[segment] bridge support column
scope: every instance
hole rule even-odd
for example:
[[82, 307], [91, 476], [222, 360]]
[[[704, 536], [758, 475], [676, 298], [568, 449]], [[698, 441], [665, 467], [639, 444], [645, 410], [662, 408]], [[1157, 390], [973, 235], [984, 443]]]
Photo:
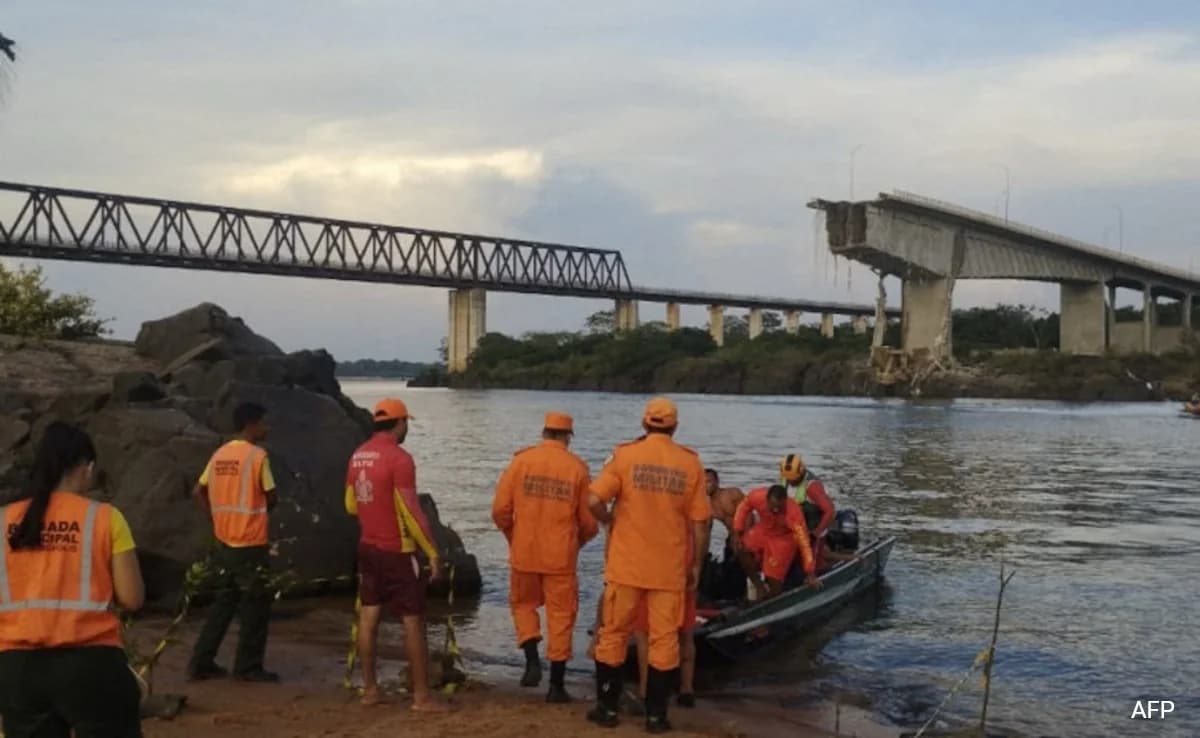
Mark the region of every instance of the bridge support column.
[[834, 317], [832, 313], [824, 313], [821, 320], [820, 331], [821, 336], [832, 339], [834, 336]]
[[1182, 325], [1185, 337], [1193, 328], [1194, 297], [1192, 294], [1186, 294], [1182, 302]]
[[1116, 316], [1116, 288], [1115, 284], [1108, 284], [1107, 323], [1107, 330], [1106, 347], [1110, 350], [1114, 349], [1116, 344], [1115, 336]]
[[680, 312], [680, 307], [678, 303], [667, 303], [666, 308], [666, 324], [669, 331], [676, 331], [681, 327]]
[[449, 320], [447, 370], [452, 373], [459, 373], [466, 370], [471, 353], [477, 348], [479, 340], [486, 332], [486, 291], [478, 288], [472, 289], [454, 289], [449, 292]]
[[797, 310], [788, 310], [785, 315], [785, 325], [787, 333], [793, 335], [797, 335], [799, 332], [801, 316], [801, 312]]
[[952, 282], [945, 277], [935, 277], [922, 280], [906, 279], [902, 284], [902, 350], [910, 354], [921, 349], [928, 349], [934, 358], [940, 360], [947, 358], [952, 354], [951, 316]]
[[617, 299], [615, 302], [614, 327], [617, 332], [626, 332], [638, 329], [638, 305], [636, 300], [626, 299]]
[[1060, 283], [1060, 352], [1069, 354], [1090, 355], [1102, 355], [1106, 348], [1107, 309], [1105, 303], [1105, 289], [1103, 283], [1065, 283]]
[[860, 315], [854, 317], [852, 321], [853, 333], [856, 335], [865, 335], [868, 330], [868, 322], [866, 316]]
[[749, 311], [748, 318], [748, 337], [752, 340], [760, 336], [763, 332], [763, 318], [761, 309], [754, 308]]
[[1148, 353], [1154, 353], [1154, 337], [1157, 320], [1157, 305], [1151, 285], [1145, 284], [1143, 291], [1143, 352]]
[[709, 307], [709, 329], [710, 335], [717, 346], [723, 346], [724, 342], [724, 306], [720, 305], [713, 305]]

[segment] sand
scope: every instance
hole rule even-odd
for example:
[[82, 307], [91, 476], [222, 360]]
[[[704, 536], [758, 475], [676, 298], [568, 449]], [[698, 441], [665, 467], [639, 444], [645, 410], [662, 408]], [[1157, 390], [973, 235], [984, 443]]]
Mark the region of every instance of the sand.
[[[381, 673], [393, 703], [369, 708], [359, 705], [357, 695], [342, 687], [347, 642], [342, 628], [333, 626], [328, 613], [310, 612], [278, 618], [272, 623], [267, 665], [281, 674], [283, 682], [277, 685], [247, 684], [226, 680], [189, 684], [184, 679], [185, 658], [200, 621], [193, 616], [158, 662], [151, 679], [155, 695], [186, 695], [186, 707], [173, 719], [148, 718], [144, 724], [147, 738], [241, 738], [343, 736], [506, 736], [529, 738], [536, 735], [605, 736], [645, 735], [641, 717], [623, 716], [623, 724], [615, 730], [596, 727], [584, 719], [593, 694], [587, 674], [571, 674], [567, 687], [578, 700], [570, 705], [545, 705], [544, 688], [523, 690], [515, 686], [516, 675], [504, 671], [472, 669], [470, 682], [448, 698], [455, 711], [442, 715], [412, 712], [400, 686], [401, 654], [398, 642], [381, 644]], [[864, 712], [842, 709], [836, 717], [830, 704], [799, 711], [762, 702], [750, 703], [720, 698], [704, 699], [693, 710], [672, 707], [671, 718], [677, 736], [761, 736], [765, 738], [820, 738], [832, 735], [835, 721], [841, 724], [841, 735], [863, 738], [894, 738], [898, 732], [875, 725]], [[140, 621], [134, 632], [143, 644], [153, 644], [166, 621], [152, 618]], [[223, 647], [220, 662], [228, 665], [236, 635], [236, 624]], [[335, 624], [344, 625], [344, 615]]]

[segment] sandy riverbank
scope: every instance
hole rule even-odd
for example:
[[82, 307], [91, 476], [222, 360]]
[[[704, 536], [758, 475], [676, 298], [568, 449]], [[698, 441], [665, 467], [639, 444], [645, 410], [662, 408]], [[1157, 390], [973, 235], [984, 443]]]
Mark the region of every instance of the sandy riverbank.
[[[392, 705], [364, 709], [341, 684], [346, 652], [346, 614], [304, 608], [301, 603], [285, 603], [273, 624], [267, 664], [284, 678], [281, 685], [249, 685], [228, 681], [189, 684], [183, 681], [187, 652], [200, 621], [194, 616], [159, 662], [153, 678], [155, 693], [187, 695], [187, 706], [174, 720], [146, 719], [147, 738], [239, 738], [341, 736], [507, 736], [526, 738], [531, 735], [613, 736], [644, 735], [640, 718], [629, 716], [617, 731], [596, 728], [583, 718], [593, 693], [586, 675], [574, 675], [567, 687], [579, 699], [573, 705], [551, 706], [542, 702], [542, 690], [523, 690], [505, 685], [515, 682], [515, 676], [495, 669], [474, 669], [468, 660], [471, 682], [450, 698], [456, 710], [446, 715], [412, 714], [406, 696], [395, 692]], [[861, 711], [824, 705], [798, 710], [760, 701], [753, 702], [702, 696], [695, 710], [672, 709], [672, 719], [678, 736], [751, 736], [767, 738], [826, 738], [834, 735], [835, 721], [841, 724], [841, 735], [863, 738], [894, 738], [899, 732], [876, 725]], [[381, 676], [397, 689], [402, 666], [399, 633], [392, 631], [382, 649]], [[141, 621], [133, 631], [148, 644], [161, 632], [166, 620], [153, 618]], [[231, 633], [222, 651], [221, 664], [230, 661], [235, 633]]]

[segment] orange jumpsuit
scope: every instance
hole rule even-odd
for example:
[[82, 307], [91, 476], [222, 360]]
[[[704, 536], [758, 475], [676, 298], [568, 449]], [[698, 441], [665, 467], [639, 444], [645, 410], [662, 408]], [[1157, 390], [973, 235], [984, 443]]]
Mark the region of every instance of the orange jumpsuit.
[[702, 464], [695, 452], [674, 442], [668, 435], [653, 432], [643, 438], [617, 447], [611, 460], [592, 485], [592, 493], [603, 502], [616, 501], [605, 570], [606, 585], [603, 597], [601, 622], [595, 652], [596, 660], [614, 668], [623, 664], [640, 605], [644, 600], [648, 614], [649, 666], [664, 672], [678, 667], [680, 658], [678, 634], [683, 616], [692, 522], [707, 522], [711, 516]]
[[[752, 490], [738, 506], [734, 519], [734, 531], [740, 535], [744, 546], [760, 559], [763, 576], [780, 582], [785, 579], [798, 549], [801, 555], [804, 574], [815, 574], [815, 563], [807, 527], [800, 507], [793, 499], [787, 498], [782, 513], [772, 513], [768, 507], [767, 488], [763, 487]], [[751, 513], [757, 514], [757, 522], [747, 531]]]
[[545, 605], [548, 636], [547, 657], [552, 661], [568, 661], [572, 655], [572, 637], [578, 609], [577, 555], [580, 547], [597, 534], [599, 525], [587, 507], [587, 499], [590, 475], [586, 464], [557, 440], [544, 440], [541, 444], [518, 452], [498, 481], [492, 511], [493, 519], [510, 543], [510, 604], [519, 646], [542, 637], [537, 609]]

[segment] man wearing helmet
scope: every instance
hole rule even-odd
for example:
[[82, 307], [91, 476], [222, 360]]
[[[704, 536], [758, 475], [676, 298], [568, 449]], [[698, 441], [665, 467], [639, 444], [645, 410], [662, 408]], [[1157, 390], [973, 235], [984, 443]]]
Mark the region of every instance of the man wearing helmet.
[[827, 494], [823, 484], [807, 467], [799, 454], [789, 454], [780, 461], [781, 483], [786, 487], [790, 497], [801, 507], [807, 526], [812, 538], [812, 546], [818, 570], [823, 567], [827, 553], [824, 539], [836, 516], [835, 506]]

